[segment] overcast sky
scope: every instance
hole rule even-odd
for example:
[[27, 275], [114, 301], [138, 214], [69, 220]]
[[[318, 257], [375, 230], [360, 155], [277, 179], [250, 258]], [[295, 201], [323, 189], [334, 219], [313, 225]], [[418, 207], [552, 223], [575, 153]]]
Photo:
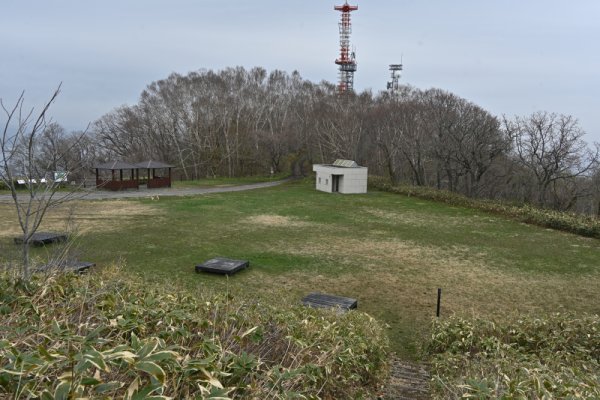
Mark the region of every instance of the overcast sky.
[[[307, 0], [299, 1], [269, 0], [130, 0], [83, 1], [79, 0], [2, 0], [0, 11], [0, 96], [5, 103], [14, 103], [20, 92], [25, 89], [26, 105], [40, 107], [59, 83], [63, 83], [62, 92], [49, 114], [68, 129], [81, 129], [116, 106], [135, 103], [145, 86], [174, 72], [183, 74], [200, 68], [219, 69], [230, 66], [261, 66], [267, 69], [298, 70], [305, 79], [337, 81], [337, 70], [334, 61], [338, 54], [338, 14], [332, 7], [344, 1]], [[371, 0], [357, 3], [360, 9], [352, 13], [353, 29], [351, 40], [356, 49], [358, 70], [355, 74], [355, 89], [383, 90], [389, 77], [388, 64], [404, 62], [403, 82], [423, 89], [434, 87], [445, 89], [480, 105], [496, 115], [526, 115], [538, 110], [569, 114], [578, 118], [588, 141], [600, 141], [600, 0], [506, 0], [500, 1], [472, 0]]]

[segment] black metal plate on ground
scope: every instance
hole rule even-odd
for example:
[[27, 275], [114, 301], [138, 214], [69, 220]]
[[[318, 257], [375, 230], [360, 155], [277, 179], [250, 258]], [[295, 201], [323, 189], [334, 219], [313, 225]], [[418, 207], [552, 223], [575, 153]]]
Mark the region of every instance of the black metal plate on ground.
[[[36, 232], [31, 236], [30, 243], [36, 246], [42, 246], [48, 244], [59, 242], [67, 241], [67, 235], [62, 233], [40, 232]], [[23, 244], [23, 237], [15, 237], [14, 240], [15, 244]]]
[[51, 270], [81, 273], [96, 265], [95, 263], [82, 261], [64, 262], [65, 261], [55, 264], [47, 264], [40, 267], [35, 270], [35, 272], [48, 272]]
[[209, 272], [213, 273], [230, 275], [248, 267], [250, 262], [247, 260], [237, 260], [222, 258], [215, 258], [207, 261], [201, 264], [195, 265], [195, 272]]
[[347, 311], [351, 309], [356, 309], [358, 304], [356, 299], [332, 295], [314, 292], [304, 297], [301, 301], [304, 305], [316, 308], [338, 308], [343, 311]]

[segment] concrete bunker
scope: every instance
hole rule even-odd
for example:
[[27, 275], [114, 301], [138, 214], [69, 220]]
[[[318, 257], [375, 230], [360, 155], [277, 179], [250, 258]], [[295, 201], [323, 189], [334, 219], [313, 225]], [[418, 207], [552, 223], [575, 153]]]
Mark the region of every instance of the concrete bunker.
[[354, 161], [350, 160], [343, 160], [339, 159], [331, 164], [313, 164], [313, 171], [316, 172], [316, 189], [322, 191], [330, 193], [341, 193], [348, 194], [367, 193], [367, 186], [368, 168], [360, 166]]

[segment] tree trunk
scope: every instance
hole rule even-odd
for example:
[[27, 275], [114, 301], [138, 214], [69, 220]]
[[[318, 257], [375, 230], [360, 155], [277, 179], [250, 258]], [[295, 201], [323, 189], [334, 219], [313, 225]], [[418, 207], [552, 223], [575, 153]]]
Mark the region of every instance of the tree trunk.
[[23, 263], [23, 267], [22, 276], [25, 281], [28, 281], [30, 276], [30, 255], [29, 257], [30, 249], [30, 238], [27, 238], [27, 236], [24, 236], [24, 240], [22, 250]]

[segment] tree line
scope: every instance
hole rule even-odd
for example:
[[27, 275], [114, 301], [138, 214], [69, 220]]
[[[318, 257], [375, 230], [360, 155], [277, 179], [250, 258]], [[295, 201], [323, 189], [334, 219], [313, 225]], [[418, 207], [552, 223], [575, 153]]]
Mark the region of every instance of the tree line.
[[[58, 124], [49, 124], [42, 137], [45, 158], [61, 153], [60, 148], [75, 147], [62, 162], [87, 166], [81, 172], [84, 176], [94, 163], [111, 159], [134, 161], [157, 159], [176, 165], [176, 175], [182, 179], [197, 179], [209, 176], [239, 176], [290, 171], [294, 175], [309, 174], [311, 163], [328, 163], [337, 158], [352, 159], [370, 168], [370, 173], [387, 177], [394, 183], [436, 187], [472, 197], [489, 198], [596, 215], [600, 215], [600, 188], [599, 145], [585, 143], [583, 130], [573, 116], [542, 111], [525, 116], [496, 116], [476, 104], [442, 89], [421, 90], [407, 85], [394, 93], [384, 92], [375, 95], [370, 91], [340, 96], [333, 84], [326, 82], [315, 83], [302, 79], [299, 73], [237, 67], [218, 71], [202, 70], [183, 75], [176, 74], [152, 83], [143, 91], [137, 104], [118, 107], [95, 121], [83, 138], [80, 133], [67, 134]], [[77, 138], [78, 146], [71, 144]]]

